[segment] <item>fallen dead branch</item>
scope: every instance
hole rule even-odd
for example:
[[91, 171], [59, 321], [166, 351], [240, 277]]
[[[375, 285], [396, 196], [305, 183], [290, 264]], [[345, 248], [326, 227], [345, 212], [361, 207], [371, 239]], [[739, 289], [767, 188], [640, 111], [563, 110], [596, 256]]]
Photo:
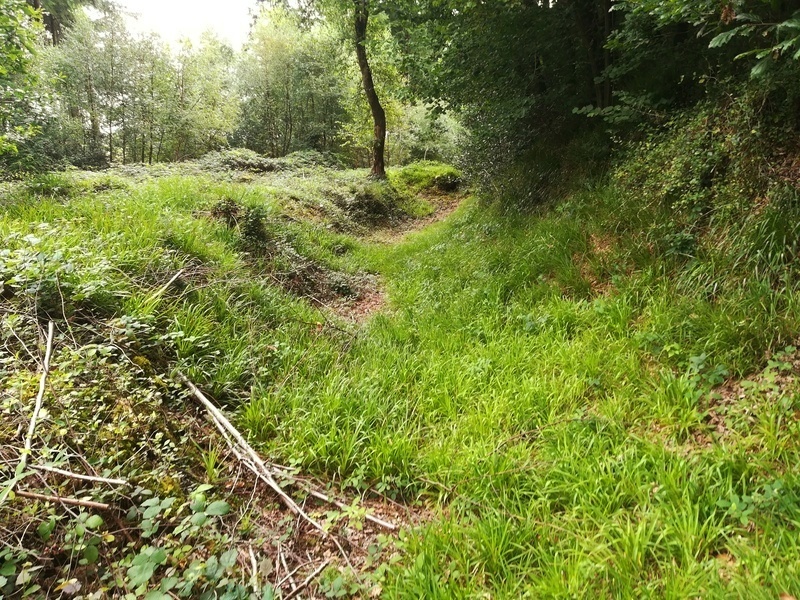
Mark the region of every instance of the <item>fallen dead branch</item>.
[[[349, 506], [319, 491], [312, 488], [297, 480], [293, 480], [295, 485], [313, 497], [325, 502], [333, 505], [342, 510], [350, 508]], [[364, 517], [367, 520], [381, 527], [390, 531], [395, 531], [399, 528], [394, 524], [367, 513]]]
[[184, 269], [180, 269], [171, 279], [158, 290], [152, 294], [146, 299], [148, 303], [152, 302], [160, 298], [179, 277], [184, 273]]
[[324, 562], [316, 569], [301, 583], [285, 596], [284, 600], [290, 600], [296, 597], [330, 564], [330, 558]]
[[[250, 468], [278, 495], [287, 508], [327, 536], [327, 532], [296, 503], [281, 487], [274, 478], [272, 473], [262, 459], [224, 415], [183, 373], [179, 372], [178, 376], [191, 392], [194, 397], [208, 412], [217, 427], [223, 435], [233, 451], [241, 461], [247, 463], [243, 458], [241, 452], [245, 453], [251, 464]], [[236, 443], [232, 445], [231, 436]]]
[[106, 484], [116, 486], [127, 486], [131, 484], [128, 481], [123, 479], [114, 479], [97, 476], [92, 476], [80, 474], [58, 468], [41, 465], [32, 465], [31, 468], [37, 470], [57, 474], [69, 478], [79, 480]]
[[29, 492], [17, 491], [16, 496], [24, 498], [45, 501], [67, 505], [98, 509], [99, 510], [108, 510], [112, 507], [107, 504], [73, 498], [47, 495]]
[[41, 411], [52, 354], [55, 329], [54, 321], [50, 321], [48, 325], [48, 331], [45, 356], [40, 379], [38, 392], [33, 413], [30, 422], [23, 451], [21, 455], [19, 472], [23, 472], [27, 464], [28, 457], [31, 452], [33, 439], [39, 415]]
[[290, 572], [276, 583], [276, 587], [281, 587], [286, 581], [290, 581], [295, 574], [302, 568], [309, 563], [302, 563], [297, 566]]
[[[194, 397], [206, 410], [234, 454], [241, 462], [272, 489], [292, 512], [308, 523], [326, 539], [330, 540], [338, 549], [342, 557], [360, 583], [360, 579], [347, 554], [335, 536], [331, 534], [305, 512], [283, 489], [275, 480], [273, 472], [225, 416], [182, 372], [178, 372], [178, 376], [191, 392]], [[297, 483], [293, 478], [292, 483]]]
[[290, 573], [290, 571], [284, 554], [282, 550], [283, 549], [279, 549], [279, 556], [280, 562], [283, 568], [288, 574], [285, 579], [287, 579], [292, 587], [292, 589], [296, 589], [297, 587], [296, 583], [293, 577], [294, 573], [299, 570], [299, 567]]
[[[183, 374], [179, 372], [179, 376], [195, 397], [207, 410], [228, 444], [235, 456], [259, 478], [277, 492], [288, 508], [308, 521], [327, 536], [328, 534], [291, 499], [285, 493], [274, 478], [276, 469], [270, 469], [251, 446], [245, 441], [243, 437], [230, 423], [227, 419], [193, 383]], [[347, 505], [335, 499], [286, 473], [282, 473], [291, 484], [312, 496], [322, 501], [333, 505], [342, 510], [349, 509]], [[395, 531], [399, 528], [394, 524], [367, 513], [363, 518], [389, 531]], [[247, 459], [242, 453], [246, 453]]]

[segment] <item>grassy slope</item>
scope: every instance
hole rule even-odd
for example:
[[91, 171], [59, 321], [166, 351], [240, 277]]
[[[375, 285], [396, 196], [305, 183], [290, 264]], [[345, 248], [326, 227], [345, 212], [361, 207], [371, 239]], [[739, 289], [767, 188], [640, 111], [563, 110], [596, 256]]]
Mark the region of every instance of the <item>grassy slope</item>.
[[[798, 459], [795, 389], [767, 395], [768, 384], [754, 385], [743, 400], [715, 409], [724, 424], [719, 435], [708, 419], [711, 386], [721, 381], [721, 362], [743, 371], [754, 367], [751, 337], [773, 342], [774, 328], [735, 292], [711, 302], [681, 284], [660, 258], [638, 256], [633, 239], [598, 244], [609, 232], [597, 226], [599, 214], [616, 220], [619, 198], [609, 189], [587, 192], [545, 215], [500, 215], [471, 202], [449, 221], [416, 236], [395, 249], [367, 248], [361, 251], [391, 282], [392, 313], [376, 317], [345, 359], [322, 361], [293, 378], [291, 386], [256, 399], [244, 410], [244, 423], [273, 450], [355, 485], [366, 480], [437, 497], [442, 512], [429, 526], [405, 539], [406, 557], [387, 592], [387, 597], [474, 597], [489, 589], [494, 597], [542, 597], [599, 594], [603, 597], [730, 597], [774, 597], [781, 592], [798, 593], [797, 551], [798, 483], [792, 470]], [[747, 517], [726, 505], [735, 495], [751, 497]], [[789, 320], [797, 325], [794, 294], [787, 294]], [[779, 499], [763, 496], [778, 479], [783, 486]]]
[[[81, 282], [104, 276], [103, 293], [85, 291], [96, 314], [126, 315], [169, 335], [177, 350], [176, 361], [206, 388], [230, 402], [243, 401], [239, 421], [267, 454], [355, 490], [375, 489], [425, 506], [434, 513], [429, 524], [400, 538], [402, 556], [383, 585], [386, 598], [491, 597], [775, 597], [784, 591], [798, 596], [798, 462], [797, 395], [788, 374], [793, 368], [791, 353], [775, 357], [766, 372], [741, 390], [711, 392], [730, 372], [735, 378], [764, 368], [766, 351], [789, 344], [800, 320], [793, 277], [774, 278], [782, 266], [726, 264], [734, 253], [714, 245], [727, 237], [710, 234], [736, 225], [730, 218], [706, 226], [710, 233], [690, 253], [683, 223], [662, 223], [671, 210], [647, 209], [617, 181], [584, 191], [550, 211], [505, 213], [471, 199], [450, 219], [389, 248], [327, 229], [338, 217], [333, 207], [316, 227], [299, 222], [267, 221], [292, 248], [344, 273], [379, 271], [387, 283], [391, 305], [351, 336], [309, 328], [321, 315], [258, 276], [260, 267], [242, 255], [239, 234], [198, 214], [228, 196], [272, 210], [317, 218], [313, 191], [296, 205], [285, 194], [273, 203], [269, 190], [246, 183], [219, 183], [198, 174], [133, 184], [134, 188], [51, 200], [19, 198], [7, 204], [0, 234], [36, 232], [48, 254], [59, 248], [75, 261]], [[191, 257], [196, 260], [185, 294], [152, 304], [146, 298]], [[786, 215], [795, 203], [789, 198], [767, 204], [747, 227], [759, 249], [774, 230], [770, 214]], [[17, 249], [32, 244], [21, 237], [11, 242]]]
[[[435, 205], [415, 195], [457, 175], [449, 167], [429, 163], [391, 172], [392, 190], [368, 182], [364, 171], [335, 171], [310, 166], [262, 175], [195, 165], [128, 169], [106, 174], [79, 173], [55, 174], [3, 186], [0, 197], [0, 441], [0, 491], [4, 545], [0, 552], [0, 594], [19, 594], [37, 584], [47, 591], [74, 578], [87, 590], [144, 591], [130, 573], [131, 559], [148, 543], [167, 550], [166, 566], [184, 572], [190, 560], [201, 568], [231, 545], [251, 544], [271, 557], [280, 538], [268, 535], [249, 509], [251, 489], [243, 496], [237, 518], [190, 530], [191, 554], [185, 557], [186, 538], [169, 532], [188, 514], [192, 493], [202, 482], [214, 485], [213, 497], [230, 499], [228, 489], [240, 477], [227, 469], [223, 442], [207, 427], [170, 376], [177, 366], [231, 410], [262, 390], [271, 389], [293, 371], [310, 348], [316, 356], [336, 356], [351, 334], [324, 325], [329, 318], [306, 295], [346, 308], [375, 283], [350, 256], [360, 234], [409, 216], [430, 214]], [[37, 362], [43, 347], [37, 323], [55, 320], [57, 332], [52, 372], [30, 462], [81, 472], [88, 470], [134, 481], [135, 488], [118, 493], [103, 486], [81, 486], [59, 477], [39, 478], [28, 472], [21, 489], [70, 495], [79, 494], [132, 511], [132, 521], [115, 521], [120, 514], [103, 512], [109, 537], [87, 536], [76, 547], [73, 534], [91, 511], [65, 511], [60, 505], [4, 498], [14, 474], [38, 385]], [[240, 577], [237, 564], [199, 577], [193, 565], [179, 584], [195, 582], [194, 593]], [[161, 534], [144, 539], [144, 515], [153, 495], [176, 504], [158, 517]], [[101, 549], [87, 566], [83, 553], [87, 542]], [[37, 536], [37, 527], [53, 518], [54, 532], [46, 536]], [[280, 535], [292, 534], [291, 518]], [[180, 270], [180, 276], [169, 288], [162, 288]], [[258, 506], [271, 510], [269, 497]]]

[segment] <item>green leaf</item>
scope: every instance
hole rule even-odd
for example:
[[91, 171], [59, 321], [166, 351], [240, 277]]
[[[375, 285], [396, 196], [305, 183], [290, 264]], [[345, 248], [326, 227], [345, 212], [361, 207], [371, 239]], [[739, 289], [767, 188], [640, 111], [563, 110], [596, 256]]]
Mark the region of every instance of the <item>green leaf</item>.
[[739, 35], [740, 31], [740, 28], [736, 28], [734, 29], [720, 33], [711, 40], [708, 47], [711, 48], [718, 48], [723, 46], [730, 42], [735, 36]]
[[800, 29], [800, 17], [795, 17], [790, 19], [779, 24], [777, 27], [778, 30], [787, 29]]
[[261, 600], [274, 600], [275, 596], [274, 588], [269, 584], [267, 584], [262, 593]]
[[227, 568], [233, 567], [236, 563], [238, 558], [238, 552], [236, 549], [232, 549], [222, 554], [220, 558], [220, 564]]
[[164, 549], [158, 547], [153, 553], [150, 557], [150, 561], [157, 564], [164, 564], [166, 561], [167, 555]]
[[86, 560], [88, 564], [94, 564], [98, 560], [99, 556], [99, 551], [96, 545], [89, 545], [83, 550], [83, 555]]
[[199, 512], [201, 513], [196, 513], [191, 517], [190, 521], [192, 525], [201, 526], [205, 524], [208, 518], [205, 513]]
[[223, 501], [217, 501], [212, 503], [206, 508], [205, 513], [211, 516], [220, 516], [228, 514], [230, 511], [230, 506], [227, 502]]
[[162, 579], [160, 587], [160, 591], [167, 592], [173, 589], [180, 581], [178, 577], [169, 577]]
[[86, 520], [85, 525], [87, 529], [92, 530], [97, 529], [102, 526], [104, 522], [102, 518], [98, 515], [92, 515]]
[[762, 76], [767, 73], [771, 66], [772, 62], [770, 58], [764, 58], [757, 63], [751, 70], [751, 78], [756, 79]]
[[128, 569], [128, 576], [130, 580], [130, 586], [136, 588], [148, 582], [153, 575], [156, 565], [150, 562], [140, 565], [135, 565]]
[[56, 525], [56, 521], [54, 517], [51, 517], [49, 521], [42, 522], [37, 528], [37, 532], [43, 541], [48, 541], [52, 534], [54, 530]]

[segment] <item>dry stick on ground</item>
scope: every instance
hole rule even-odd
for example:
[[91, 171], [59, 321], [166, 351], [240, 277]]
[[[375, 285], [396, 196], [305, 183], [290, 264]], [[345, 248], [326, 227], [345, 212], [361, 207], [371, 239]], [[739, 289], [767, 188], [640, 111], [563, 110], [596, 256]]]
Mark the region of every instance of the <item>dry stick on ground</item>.
[[204, 406], [211, 415], [217, 426], [222, 432], [223, 428], [234, 439], [249, 458], [263, 473], [263, 479], [271, 489], [276, 492], [283, 502], [291, 511], [304, 519], [317, 529], [327, 534], [317, 522], [304, 512], [302, 508], [285, 492], [275, 480], [264, 462], [238, 431], [233, 426], [224, 415], [183, 373], [179, 372], [179, 377], [192, 393], [195, 398]]
[[275, 585], [276, 588], [280, 588], [285, 582], [291, 580], [294, 574], [296, 574], [298, 571], [309, 563], [305, 562], [307, 563], [302, 563], [296, 567], [287, 575], [278, 581]]
[[[321, 533], [323, 537], [333, 542], [359, 582], [358, 574], [338, 540], [313, 519], [290, 497], [286, 493], [276, 481], [272, 472], [258, 454], [228, 420], [225, 416], [180, 370], [178, 375], [182, 382], [186, 385], [193, 395], [207, 410], [215, 425], [239, 460], [276, 492], [287, 507], [293, 512], [310, 524]], [[243, 457], [236, 444], [248, 455], [248, 460]], [[236, 445], [230, 438], [235, 439]]]
[[[269, 487], [276, 491], [280, 490], [279, 495], [282, 499], [288, 498], [287, 506], [297, 514], [299, 519], [303, 519], [321, 533], [324, 538], [330, 540], [336, 546], [346, 563], [360, 583], [361, 581], [351, 561], [338, 540], [304, 512], [293, 500], [287, 496], [274, 479], [272, 473], [254, 450], [244, 440], [241, 435], [227, 420], [190, 381], [180, 374], [186, 383], [194, 388], [201, 397], [195, 396], [200, 401], [206, 406], [205, 402], [209, 402], [209, 415], [236, 457], [260, 479], [266, 483]], [[242, 455], [237, 446], [230, 438], [229, 434], [234, 436], [240, 444], [245, 445], [244, 449], [258, 465], [258, 466]], [[223, 420], [216, 418], [218, 413]]]
[[328, 565], [330, 562], [330, 558], [324, 562], [316, 569], [298, 586], [288, 594], [285, 596], [284, 600], [290, 600], [294, 598], [310, 584]]
[[31, 468], [38, 470], [61, 475], [72, 479], [100, 483], [104, 483], [116, 486], [127, 486], [131, 484], [127, 480], [119, 479], [113, 479], [96, 476], [92, 476], [79, 474], [53, 467], [41, 465], [32, 465]]
[[[31, 415], [31, 421], [28, 427], [28, 435], [25, 436], [25, 446], [22, 450], [19, 460], [19, 465], [17, 468], [18, 477], [13, 480], [10, 486], [4, 489], [0, 494], [0, 504], [2, 504], [8, 496], [14, 489], [19, 481], [25, 477], [25, 468], [28, 464], [28, 456], [30, 455], [33, 444], [33, 435], [36, 431], [36, 423], [39, 419], [39, 414], [42, 409], [42, 403], [44, 399], [44, 392], [47, 385], [47, 376], [50, 371], [50, 360], [53, 355], [53, 341], [56, 331], [56, 325], [51, 320], [47, 326], [47, 345], [44, 355], [44, 361], [42, 364], [42, 375], [39, 379], [39, 392], [36, 396], [36, 402], [33, 408], [33, 415]], [[17, 492], [17, 496], [27, 497], [21, 492]]]
[[161, 297], [178, 278], [184, 273], [184, 269], [181, 269], [165, 284], [158, 290], [152, 294], [147, 298], [147, 302], [151, 302]]
[[294, 574], [299, 568], [292, 572], [290, 572], [286, 559], [282, 550], [279, 550], [279, 557], [281, 564], [285, 570], [288, 574], [285, 578], [289, 580], [293, 590], [297, 588], [297, 585], [293, 577]]
[[48, 376], [50, 367], [50, 362], [52, 355], [55, 326], [54, 322], [50, 321], [48, 325], [48, 331], [45, 356], [42, 369], [39, 385], [39, 390], [36, 398], [34, 410], [30, 422], [25, 442], [24, 448], [21, 455], [19, 472], [23, 472], [27, 464], [28, 457], [31, 452], [33, 438], [39, 414], [41, 410]]
[[111, 507], [107, 504], [65, 497], [46, 495], [29, 492], [17, 491], [16, 494], [19, 497], [37, 500], [47, 501], [67, 505], [78, 506], [88, 508], [92, 508], [100, 510], [109, 510]]
[[256, 558], [253, 550], [252, 545], [248, 547], [248, 554], [250, 559], [251, 567], [251, 586], [258, 594], [260, 591], [260, 586], [258, 576], [258, 566]]
[[[306, 492], [313, 497], [333, 505], [342, 510], [348, 510], [349, 506], [327, 495], [312, 488], [297, 480], [292, 481], [298, 487]], [[381, 527], [390, 531], [395, 531], [399, 528], [394, 524], [367, 513], [363, 518]]]
[[[215, 412], [210, 412], [212, 418], [236, 457], [244, 464], [257, 476], [274, 489], [278, 485], [274, 478], [274, 472], [266, 465], [232, 425], [225, 419], [226, 423], [218, 420], [215, 413], [224, 416], [210, 402], [183, 374], [179, 373], [180, 377], [197, 399], [208, 409], [210, 405]], [[333, 505], [342, 510], [349, 509], [347, 505], [315, 489], [287, 473], [283, 473], [292, 484], [314, 497], [325, 502]], [[370, 514], [366, 514], [363, 518], [390, 531], [394, 531], [398, 529], [397, 525], [381, 519]], [[245, 459], [230, 438], [229, 433], [233, 436], [255, 465]], [[293, 506], [297, 506], [299, 513], [290, 507], [296, 514], [305, 517], [305, 513], [292, 501]], [[264, 470], [264, 477], [256, 467], [256, 465]], [[321, 529], [318, 525], [312, 522], [316, 528]], [[200, 393], [202, 399], [196, 395]]]

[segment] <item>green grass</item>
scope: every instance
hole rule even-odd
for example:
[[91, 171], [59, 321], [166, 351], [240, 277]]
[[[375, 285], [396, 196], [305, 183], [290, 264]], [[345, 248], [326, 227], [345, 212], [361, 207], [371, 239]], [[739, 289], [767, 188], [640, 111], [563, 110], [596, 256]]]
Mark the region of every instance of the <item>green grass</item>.
[[[591, 236], [608, 235], [602, 220], [614, 220], [621, 197], [604, 188], [579, 195], [554, 213], [504, 215], [471, 201], [450, 220], [413, 237], [397, 248], [364, 247], [359, 255], [389, 281], [391, 310], [374, 318], [346, 355], [311, 357], [281, 390], [263, 389], [243, 411], [241, 420], [271, 452], [354, 487], [372, 484], [408, 498], [427, 498], [434, 503], [435, 520], [403, 540], [406, 555], [386, 588], [386, 597], [406, 598], [501, 597], [568, 597], [598, 594], [603, 597], [774, 597], [785, 590], [798, 594], [797, 550], [798, 486], [793, 467], [799, 458], [793, 414], [798, 407], [795, 389], [782, 390], [780, 402], [755, 392], [735, 408], [770, 428], [769, 444], [755, 424], [725, 418], [728, 434], [716, 440], [706, 417], [711, 386], [722, 381], [723, 368], [740, 374], [758, 369], [766, 348], [788, 342], [799, 321], [794, 291], [756, 293], [760, 286], [731, 288], [710, 302], [701, 287], [687, 284], [693, 269], [642, 252], [638, 238], [622, 236], [605, 255], [594, 250]], [[762, 501], [744, 525], [719, 504], [736, 494], [757, 497], [775, 480], [783, 482], [782, 500]], [[584, 271], [591, 271], [608, 286], [596, 293]], [[771, 301], [781, 307], [772, 313], [764, 306]]]
[[[451, 217], [390, 247], [357, 237], [366, 227], [329, 196], [344, 183], [362, 191], [361, 173], [326, 171], [308, 176], [289, 171], [262, 177], [179, 174], [158, 178], [118, 175], [98, 186], [88, 176], [52, 177], [15, 189], [2, 201], [0, 277], [18, 291], [14, 301], [50, 313], [66, 310], [75, 323], [99, 321], [130, 329], [125, 342], [160, 368], [179, 367], [238, 414], [238, 421], [265, 454], [346, 488], [386, 493], [429, 516], [420, 528], [404, 532], [397, 543], [400, 554], [383, 585], [385, 598], [561, 597], [774, 598], [783, 593], [800, 594], [798, 443], [798, 389], [790, 378], [792, 353], [766, 361], [768, 352], [790, 344], [800, 323], [800, 309], [791, 260], [783, 250], [794, 230], [779, 231], [774, 217], [796, 207], [794, 199], [781, 196], [749, 220], [713, 223], [685, 252], [679, 224], [664, 225], [662, 209], [632, 201], [615, 182], [588, 188], [556, 206], [525, 213], [470, 199]], [[355, 336], [314, 326], [329, 317], [274, 284], [272, 267], [290, 268], [292, 260], [307, 261], [344, 275], [379, 272], [389, 293], [390, 306], [363, 325], [339, 324]], [[208, 215], [223, 198], [260, 212], [268, 239], [256, 242]], [[393, 193], [379, 199], [411, 197], [451, 171], [424, 164], [392, 174]], [[722, 379], [759, 373], [740, 400], [719, 403], [710, 392]], [[180, 268], [186, 269], [181, 288], [155, 298], [154, 293]], [[215, 476], [213, 448], [204, 457], [206, 477]]]

